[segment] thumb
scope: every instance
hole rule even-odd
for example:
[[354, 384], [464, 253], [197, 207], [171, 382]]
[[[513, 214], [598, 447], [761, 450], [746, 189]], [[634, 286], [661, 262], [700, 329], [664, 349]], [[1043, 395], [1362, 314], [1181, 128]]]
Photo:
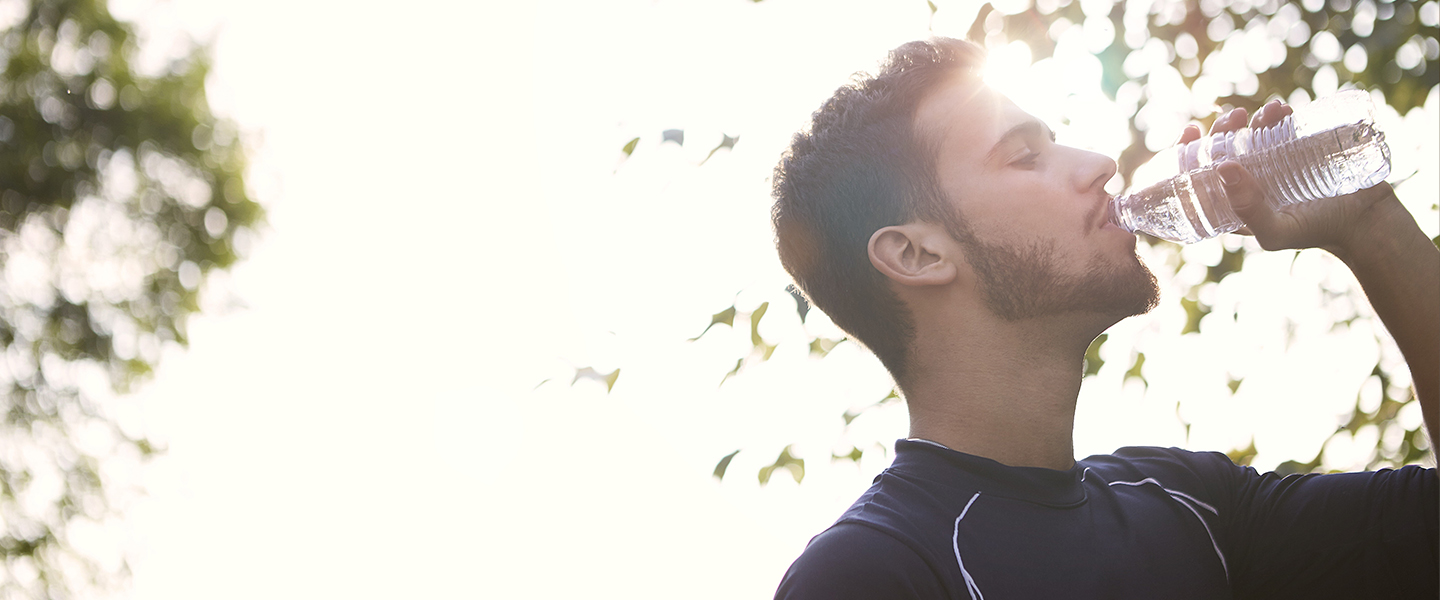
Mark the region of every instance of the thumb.
[[1218, 166], [1216, 170], [1224, 186], [1227, 197], [1234, 212], [1249, 229], [1258, 234], [1271, 230], [1277, 217], [1273, 210], [1265, 200], [1259, 182], [1243, 167], [1235, 161], [1226, 161]]

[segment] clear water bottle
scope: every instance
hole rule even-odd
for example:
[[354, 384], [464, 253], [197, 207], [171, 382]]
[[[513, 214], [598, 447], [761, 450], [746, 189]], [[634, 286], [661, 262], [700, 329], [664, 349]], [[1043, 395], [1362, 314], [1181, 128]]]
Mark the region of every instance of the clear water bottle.
[[1111, 206], [1110, 221], [1129, 231], [1145, 233], [1174, 242], [1191, 243], [1236, 230], [1244, 225], [1232, 210], [1216, 168], [1224, 160], [1236, 160], [1256, 178], [1272, 208], [1351, 193], [1380, 183], [1390, 172], [1390, 154], [1382, 133], [1374, 129], [1374, 107], [1367, 92], [1349, 89], [1294, 109], [1294, 113], [1272, 127], [1220, 133], [1165, 150], [1136, 171], [1132, 187], [1139, 192], [1115, 198]]

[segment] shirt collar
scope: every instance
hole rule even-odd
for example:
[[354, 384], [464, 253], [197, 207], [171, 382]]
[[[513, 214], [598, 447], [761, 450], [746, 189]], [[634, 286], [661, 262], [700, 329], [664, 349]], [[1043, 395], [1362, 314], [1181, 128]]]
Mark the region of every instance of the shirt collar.
[[1019, 500], [1059, 508], [1067, 508], [1083, 504], [1086, 498], [1082, 483], [1085, 467], [1079, 463], [1067, 470], [1057, 470], [1035, 467], [1020, 467], [1008, 466], [991, 459], [956, 451], [929, 440], [903, 439], [896, 442], [896, 456], [889, 470], [909, 476], [930, 479], [941, 476], [935, 484], [964, 486], [986, 494]]

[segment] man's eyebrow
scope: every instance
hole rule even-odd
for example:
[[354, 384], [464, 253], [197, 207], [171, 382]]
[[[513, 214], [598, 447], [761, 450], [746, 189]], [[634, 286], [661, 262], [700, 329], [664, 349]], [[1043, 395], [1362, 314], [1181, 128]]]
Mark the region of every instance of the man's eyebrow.
[[988, 152], [985, 159], [986, 163], [992, 161], [1006, 145], [1016, 138], [1031, 137], [1047, 137], [1053, 141], [1055, 136], [1048, 126], [1038, 120], [1030, 118], [1014, 126], [1004, 133], [993, 147]]

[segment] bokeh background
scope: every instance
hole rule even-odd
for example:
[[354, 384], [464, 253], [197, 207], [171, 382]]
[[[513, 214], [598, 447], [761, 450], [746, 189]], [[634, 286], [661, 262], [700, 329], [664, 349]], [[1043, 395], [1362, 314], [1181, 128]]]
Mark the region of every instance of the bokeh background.
[[[808, 538], [827, 526], [888, 462], [893, 440], [906, 434], [904, 409], [879, 363], [791, 293], [773, 251], [768, 221], [770, 169], [794, 132], [835, 88], [904, 41], [938, 35], [973, 39], [990, 49], [987, 80], [1055, 128], [1060, 142], [1116, 156], [1122, 169], [1108, 189], [1124, 191], [1130, 173], [1193, 121], [1207, 126], [1217, 111], [1283, 99], [1298, 106], [1347, 86], [1370, 90], [1395, 160], [1391, 181], [1428, 236], [1437, 236], [1440, 49], [1436, 0], [1152, 0], [855, 1], [785, 0], [339, 3], [295, 0], [0, 0], [0, 528], [0, 595], [9, 598], [677, 598], [767, 597]], [[1230, 236], [1185, 247], [1146, 238], [1138, 251], [1162, 282], [1162, 307], [1114, 326], [1088, 351], [1076, 427], [1078, 457], [1140, 443], [1222, 451], [1259, 469], [1298, 473], [1433, 463], [1402, 358], [1347, 270], [1323, 251], [1263, 253], [1251, 240]]]

